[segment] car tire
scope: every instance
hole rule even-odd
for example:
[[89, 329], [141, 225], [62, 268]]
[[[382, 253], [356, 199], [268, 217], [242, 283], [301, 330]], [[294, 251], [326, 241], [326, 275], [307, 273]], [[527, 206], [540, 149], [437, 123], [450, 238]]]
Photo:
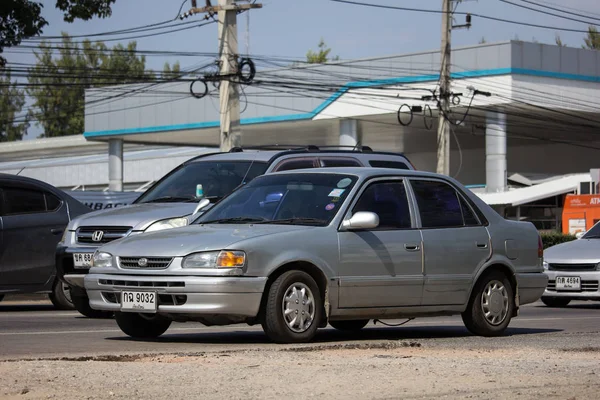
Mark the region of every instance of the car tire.
[[137, 313], [115, 312], [115, 319], [120, 329], [126, 334], [134, 338], [143, 338], [141, 339], [157, 338], [168, 330], [172, 322], [170, 319], [158, 315], [154, 315], [151, 317], [145, 317]]
[[345, 331], [358, 331], [365, 327], [368, 324], [369, 320], [345, 320], [341, 321], [329, 321], [329, 324], [334, 328], [338, 330]]
[[502, 335], [511, 321], [515, 306], [513, 289], [506, 275], [498, 271], [491, 271], [480, 278], [476, 283], [466, 309], [462, 314], [462, 318], [465, 325], [470, 332], [476, 335], [490, 337]]
[[546, 306], [556, 308], [566, 307], [570, 302], [571, 300], [566, 298], [554, 297], [542, 297], [541, 300]]
[[53, 286], [52, 291], [49, 295], [50, 300], [56, 309], [61, 310], [72, 310], [75, 308], [73, 304], [69, 286], [58, 279], [56, 279]]
[[83, 315], [89, 318], [111, 318], [113, 315], [113, 313], [109, 311], [104, 311], [92, 309], [89, 304], [89, 299], [87, 295], [76, 295], [72, 294], [71, 298], [72, 298], [73, 305], [76, 310]]
[[[308, 274], [302, 271], [292, 270], [284, 273], [275, 279], [269, 288], [266, 296], [261, 323], [264, 331], [271, 340], [278, 343], [300, 343], [310, 341], [315, 335], [322, 317], [323, 305], [319, 288], [313, 278]], [[300, 316], [300, 320], [296, 319]]]

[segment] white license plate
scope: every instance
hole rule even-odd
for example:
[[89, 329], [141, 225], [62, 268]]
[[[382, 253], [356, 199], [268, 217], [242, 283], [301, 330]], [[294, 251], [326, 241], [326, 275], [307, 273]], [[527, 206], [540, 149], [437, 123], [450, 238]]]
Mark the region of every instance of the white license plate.
[[74, 253], [73, 255], [74, 263], [74, 267], [77, 269], [89, 269], [91, 266], [92, 259], [93, 255], [93, 253]]
[[157, 308], [157, 296], [156, 292], [121, 291], [121, 311], [142, 312], [147, 312], [152, 313], [156, 312]]
[[556, 290], [575, 291], [580, 290], [581, 286], [581, 277], [560, 277], [560, 276], [556, 278]]

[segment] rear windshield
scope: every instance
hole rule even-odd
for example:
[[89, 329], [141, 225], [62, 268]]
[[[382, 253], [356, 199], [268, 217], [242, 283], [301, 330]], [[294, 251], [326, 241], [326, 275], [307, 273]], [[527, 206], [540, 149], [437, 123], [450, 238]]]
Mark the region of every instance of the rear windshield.
[[242, 183], [247, 183], [257, 176], [261, 175], [267, 170], [267, 163], [263, 162], [243, 161], [199, 161], [187, 164], [173, 171], [136, 200], [135, 203], [161, 202], [174, 202], [195, 201], [201, 198], [207, 198], [217, 200], [229, 194]]

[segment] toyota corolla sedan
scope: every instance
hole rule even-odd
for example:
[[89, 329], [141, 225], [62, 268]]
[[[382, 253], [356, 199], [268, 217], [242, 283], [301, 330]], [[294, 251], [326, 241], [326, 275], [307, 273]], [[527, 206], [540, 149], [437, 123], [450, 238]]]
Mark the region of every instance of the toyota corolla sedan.
[[229, 195], [189, 226], [130, 237], [104, 245], [94, 253], [92, 267], [84, 282], [93, 309], [115, 312], [116, 321], [125, 334], [138, 338], [156, 337], [166, 332], [172, 322], [197, 321], [207, 325], [221, 325], [237, 323], [261, 324], [268, 337], [277, 342], [303, 342], [311, 340], [319, 327], [329, 325], [341, 330], [360, 330], [372, 319], [389, 319], [461, 314], [466, 327], [476, 335], [495, 336], [503, 333], [521, 305], [537, 301], [546, 287], [547, 278], [543, 271], [543, 249], [538, 232], [531, 223], [507, 221], [455, 180], [437, 174], [386, 169], [332, 168], [320, 170], [297, 170], [261, 176]]
[[549, 278], [548, 286], [541, 299], [548, 307], [565, 307], [573, 300], [591, 300], [600, 301], [600, 290], [599, 286], [600, 276], [600, 223], [597, 223], [579, 239], [549, 247], [545, 252], [544, 267]]

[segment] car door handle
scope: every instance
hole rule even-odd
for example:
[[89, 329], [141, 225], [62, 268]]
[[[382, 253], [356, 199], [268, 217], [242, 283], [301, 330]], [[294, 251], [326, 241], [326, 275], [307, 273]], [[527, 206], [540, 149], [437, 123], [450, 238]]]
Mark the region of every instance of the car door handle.
[[486, 243], [476, 243], [476, 246], [479, 248], [484, 249], [488, 247], [488, 244]]
[[404, 246], [407, 251], [418, 251], [420, 248], [420, 246], [415, 244], [405, 244]]
[[51, 233], [55, 235], [62, 234], [64, 231], [64, 229], [58, 229], [54, 228], [50, 230]]

